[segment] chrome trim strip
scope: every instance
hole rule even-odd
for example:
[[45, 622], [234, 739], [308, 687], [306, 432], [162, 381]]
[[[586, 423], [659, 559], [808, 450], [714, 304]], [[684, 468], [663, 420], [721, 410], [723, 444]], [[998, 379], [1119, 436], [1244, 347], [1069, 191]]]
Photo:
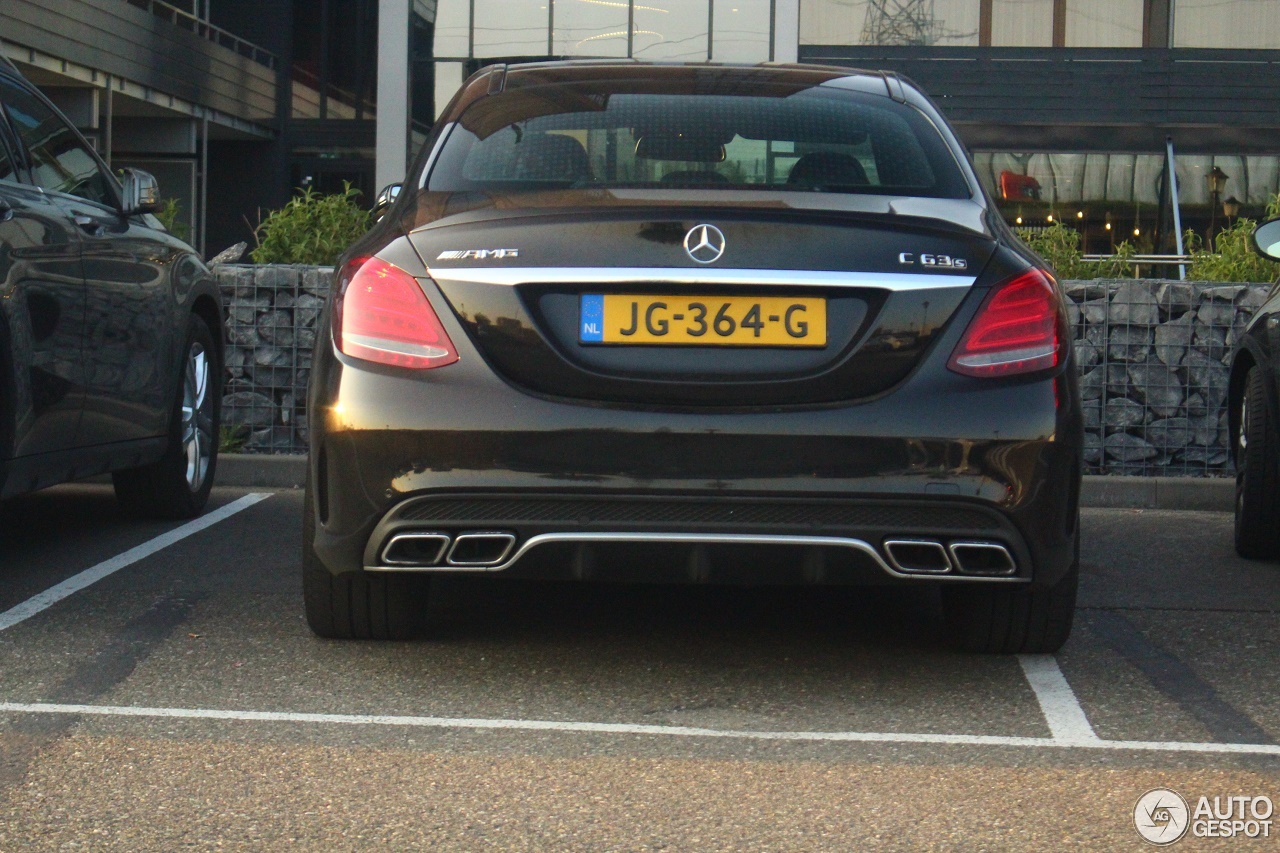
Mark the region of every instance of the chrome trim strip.
[[405, 571], [470, 571], [495, 572], [508, 569], [531, 550], [544, 544], [561, 543], [623, 543], [628, 542], [649, 543], [792, 545], [846, 548], [860, 552], [870, 557], [887, 575], [906, 580], [1001, 582], [1026, 583], [1027, 578], [990, 576], [930, 575], [903, 573], [896, 570], [886, 562], [873, 545], [856, 538], [786, 535], [634, 533], [548, 533], [535, 536], [526, 541], [515, 554], [501, 563], [490, 566], [456, 566], [450, 565], [407, 569], [389, 566], [364, 566], [365, 571], [376, 572]]
[[945, 274], [851, 272], [837, 271], [694, 268], [562, 267], [500, 267], [429, 268], [430, 277], [440, 282], [481, 283], [502, 286], [528, 284], [727, 284], [778, 287], [861, 287], [902, 291], [973, 286], [976, 277]]

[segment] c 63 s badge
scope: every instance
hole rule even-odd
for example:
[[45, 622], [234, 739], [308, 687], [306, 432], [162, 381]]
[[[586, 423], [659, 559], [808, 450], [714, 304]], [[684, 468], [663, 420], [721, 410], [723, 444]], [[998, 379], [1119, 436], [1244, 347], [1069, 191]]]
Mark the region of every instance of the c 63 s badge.
[[469, 250], [449, 250], [443, 251], [437, 256], [437, 260], [460, 260], [469, 259], [480, 260], [517, 258], [519, 254], [519, 249], [471, 249]]
[[914, 265], [918, 264], [923, 267], [933, 269], [941, 269], [964, 270], [968, 268], [967, 260], [940, 254], [931, 254], [923, 253], [918, 255], [904, 252], [898, 256], [899, 263], [903, 265]]

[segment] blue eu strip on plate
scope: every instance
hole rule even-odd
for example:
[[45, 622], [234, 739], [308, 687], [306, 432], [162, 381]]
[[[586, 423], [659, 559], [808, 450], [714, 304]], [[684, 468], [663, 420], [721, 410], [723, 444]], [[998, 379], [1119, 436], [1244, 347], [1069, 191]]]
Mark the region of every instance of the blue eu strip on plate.
[[602, 294], [582, 294], [580, 305], [580, 342], [602, 342], [604, 335], [604, 298]]

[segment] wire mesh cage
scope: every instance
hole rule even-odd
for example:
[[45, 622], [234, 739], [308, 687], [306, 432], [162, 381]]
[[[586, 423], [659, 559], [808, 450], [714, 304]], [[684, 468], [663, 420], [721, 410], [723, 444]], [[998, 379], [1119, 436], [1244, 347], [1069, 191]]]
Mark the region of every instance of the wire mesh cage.
[[[1231, 348], [1255, 310], [1264, 303], [1269, 286], [1143, 279], [1064, 282], [1084, 403], [1086, 473], [1171, 476], [1228, 476], [1234, 473], [1229, 448], [1226, 402]], [[330, 268], [291, 266], [224, 266], [216, 268], [227, 308], [228, 342], [223, 409], [223, 449], [257, 453], [306, 453], [307, 447], [306, 387], [318, 320], [333, 275]]]

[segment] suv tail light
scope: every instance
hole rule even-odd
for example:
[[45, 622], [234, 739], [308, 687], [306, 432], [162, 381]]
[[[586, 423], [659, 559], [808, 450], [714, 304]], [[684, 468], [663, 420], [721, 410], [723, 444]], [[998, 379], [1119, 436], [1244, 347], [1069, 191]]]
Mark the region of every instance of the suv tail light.
[[1051, 278], [1041, 270], [1031, 268], [995, 288], [987, 295], [948, 362], [949, 369], [964, 375], [976, 377], [1001, 377], [1029, 373], [1055, 367], [1062, 362], [1067, 320], [1063, 308]]
[[376, 258], [354, 258], [345, 266], [334, 308], [334, 337], [340, 351], [349, 356], [392, 366], [419, 369], [440, 367], [459, 361], [458, 353], [417, 281], [406, 272], [391, 264]]

